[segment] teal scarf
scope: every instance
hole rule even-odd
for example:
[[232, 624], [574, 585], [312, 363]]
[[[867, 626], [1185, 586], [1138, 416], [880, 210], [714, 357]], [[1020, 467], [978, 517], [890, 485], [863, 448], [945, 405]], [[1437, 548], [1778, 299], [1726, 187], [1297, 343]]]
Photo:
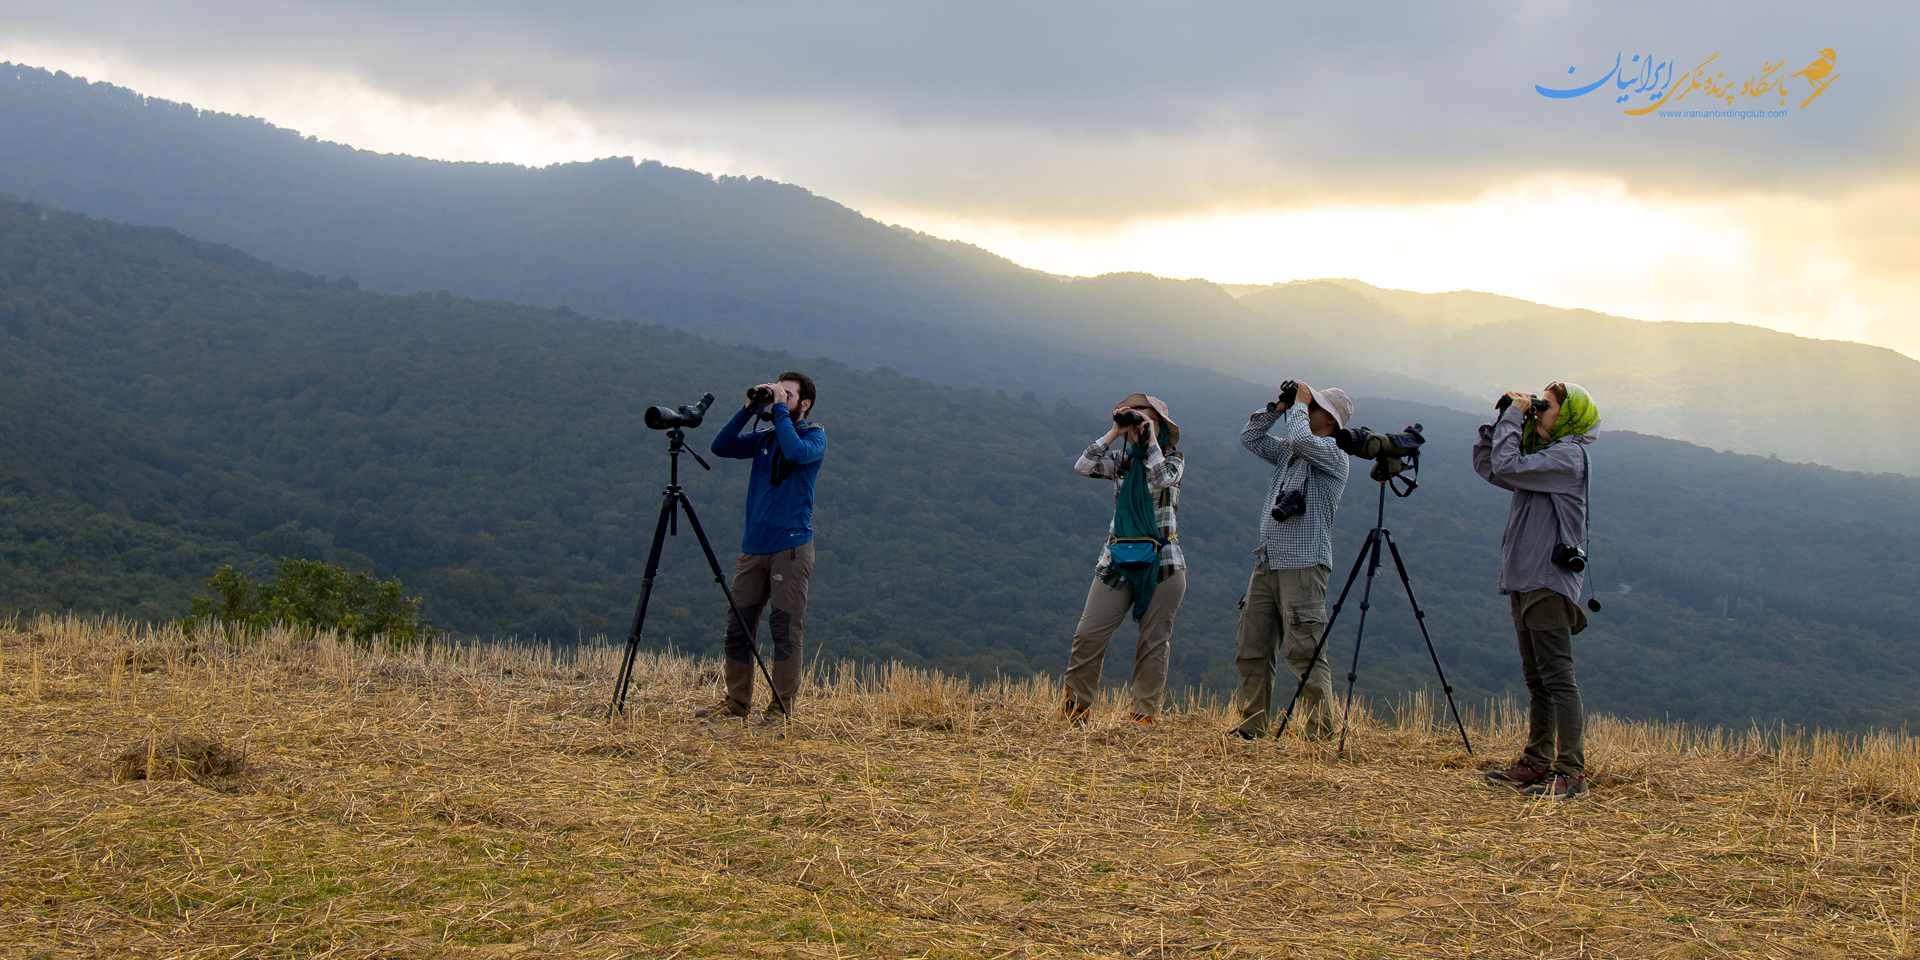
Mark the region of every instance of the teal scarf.
[[[1145, 445], [1129, 445], [1125, 450], [1131, 461], [1119, 490], [1113, 524], [1113, 533], [1116, 538], [1151, 538], [1157, 542], [1159, 538], [1154, 496], [1149, 487], [1144, 464], [1148, 451]], [[1122, 566], [1116, 563], [1110, 567], [1108, 582], [1117, 588], [1117, 580], [1123, 579], [1132, 585], [1133, 593], [1132, 615], [1137, 622], [1144, 616], [1158, 583], [1159, 564], [1156, 556], [1155, 562], [1136, 566]]]

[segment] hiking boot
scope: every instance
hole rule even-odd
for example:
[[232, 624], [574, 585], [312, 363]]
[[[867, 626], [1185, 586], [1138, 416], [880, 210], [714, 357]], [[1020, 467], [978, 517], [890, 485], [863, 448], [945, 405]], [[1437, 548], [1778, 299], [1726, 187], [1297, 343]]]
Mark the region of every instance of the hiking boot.
[[1090, 718], [1090, 704], [1081, 704], [1076, 702], [1069, 693], [1054, 716], [1055, 719], [1067, 721], [1075, 725], [1085, 724]]
[[1157, 721], [1155, 717], [1147, 715], [1129, 713], [1129, 721], [1132, 726], [1139, 729], [1148, 730], [1152, 730], [1157, 728]]
[[1482, 776], [1487, 783], [1523, 789], [1551, 775], [1551, 769], [1535, 769], [1523, 758], [1505, 769], [1487, 772]]
[[1260, 735], [1253, 734], [1236, 727], [1226, 731], [1224, 736], [1229, 740], [1253, 741], [1263, 739]]
[[1573, 776], [1554, 774], [1540, 779], [1523, 790], [1527, 796], [1539, 799], [1566, 800], [1584, 796], [1588, 791], [1585, 775]]
[[785, 711], [769, 706], [755, 722], [755, 726], [766, 727], [785, 727], [791, 720], [790, 714]]
[[716, 719], [744, 718], [748, 712], [746, 708], [739, 706], [730, 700], [724, 700], [718, 705], [700, 709], [694, 714], [696, 719], [710, 720]]

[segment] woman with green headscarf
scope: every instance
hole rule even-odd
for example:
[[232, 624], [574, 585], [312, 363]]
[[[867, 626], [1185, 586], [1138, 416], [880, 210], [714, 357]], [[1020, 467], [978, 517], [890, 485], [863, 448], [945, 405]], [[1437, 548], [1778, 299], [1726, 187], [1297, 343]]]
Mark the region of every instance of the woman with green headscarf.
[[1097, 560], [1095, 574], [1074, 636], [1065, 677], [1067, 690], [1058, 718], [1084, 724], [1099, 688], [1105, 653], [1112, 636], [1129, 615], [1139, 624], [1139, 638], [1131, 680], [1130, 725], [1149, 729], [1155, 727], [1164, 698], [1172, 624], [1186, 587], [1186, 566], [1177, 533], [1177, 507], [1185, 457], [1176, 449], [1180, 431], [1161, 399], [1135, 392], [1115, 406], [1113, 428], [1086, 448], [1075, 464], [1076, 471], [1087, 477], [1114, 482], [1115, 508], [1108, 538]]
[[[1539, 396], [1517, 391], [1500, 398], [1495, 421], [1482, 425], [1472, 453], [1476, 472], [1495, 486], [1512, 492], [1498, 581], [1499, 593], [1508, 595], [1530, 701], [1529, 736], [1523, 755], [1506, 768], [1485, 774], [1487, 782], [1521, 789], [1530, 795], [1550, 799], [1570, 799], [1587, 793], [1584, 765], [1584, 713], [1573, 670], [1572, 639], [1588, 622], [1577, 601], [1583, 594], [1590, 465], [1588, 446], [1596, 437], [1601, 416], [1590, 394], [1577, 384], [1555, 382]], [[1577, 561], [1567, 554], [1568, 546], [1583, 551]]]

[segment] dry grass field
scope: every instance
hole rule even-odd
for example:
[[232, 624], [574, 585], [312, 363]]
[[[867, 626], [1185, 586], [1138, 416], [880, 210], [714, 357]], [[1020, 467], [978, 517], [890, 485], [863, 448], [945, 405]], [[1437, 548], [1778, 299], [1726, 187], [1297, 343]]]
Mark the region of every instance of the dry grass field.
[[0, 623], [0, 792], [0, 952], [21, 957], [1179, 957], [1912, 957], [1920, 810], [1920, 746], [1904, 734], [1854, 737], [1716, 731], [1596, 719], [1590, 727], [1595, 793], [1573, 802], [1536, 801], [1478, 782], [1478, 769], [1517, 751], [1520, 716], [1510, 703], [1473, 711], [1474, 758], [1419, 698], [1380, 709], [1357, 728], [1346, 760], [1304, 742], [1227, 743], [1220, 706], [1185, 702], [1158, 733], [1122, 730], [1114, 702], [1086, 729], [1044, 719], [1058, 692], [1047, 682], [964, 683], [911, 669], [843, 671], [815, 682], [784, 739], [690, 717], [717, 696], [714, 665], [666, 655], [643, 658], [627, 718], [604, 721], [616, 657], [604, 647], [567, 657], [503, 645], [388, 654], [282, 634], [235, 646], [112, 621], [23, 619]]

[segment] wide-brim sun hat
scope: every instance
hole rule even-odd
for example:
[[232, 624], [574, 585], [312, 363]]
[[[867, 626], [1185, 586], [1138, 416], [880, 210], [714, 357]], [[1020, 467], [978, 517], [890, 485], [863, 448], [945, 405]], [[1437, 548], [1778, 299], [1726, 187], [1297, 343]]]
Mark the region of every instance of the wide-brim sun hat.
[[1138, 392], [1126, 396], [1117, 406], [1128, 408], [1146, 406], [1154, 410], [1160, 422], [1166, 426], [1167, 442], [1162, 445], [1170, 447], [1177, 446], [1180, 433], [1179, 427], [1171, 418], [1166, 404], [1158, 398]]
[[1335, 419], [1337, 428], [1344, 428], [1353, 415], [1354, 405], [1346, 393], [1338, 388], [1310, 388], [1311, 392], [1310, 402], [1315, 402]]

